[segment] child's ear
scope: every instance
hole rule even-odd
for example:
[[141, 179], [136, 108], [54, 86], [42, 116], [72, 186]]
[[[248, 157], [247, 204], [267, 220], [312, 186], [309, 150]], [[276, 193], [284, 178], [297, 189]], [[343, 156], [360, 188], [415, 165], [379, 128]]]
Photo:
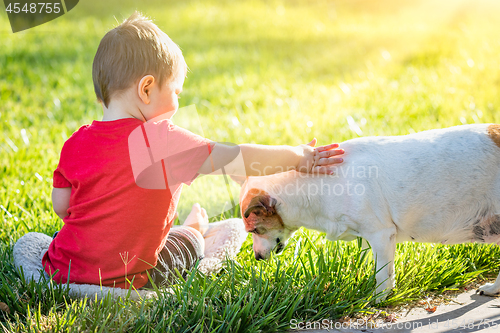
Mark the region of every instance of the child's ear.
[[155, 83], [155, 79], [154, 76], [150, 75], [146, 75], [139, 81], [138, 88], [138, 94], [143, 103], [148, 104], [151, 102], [151, 90]]

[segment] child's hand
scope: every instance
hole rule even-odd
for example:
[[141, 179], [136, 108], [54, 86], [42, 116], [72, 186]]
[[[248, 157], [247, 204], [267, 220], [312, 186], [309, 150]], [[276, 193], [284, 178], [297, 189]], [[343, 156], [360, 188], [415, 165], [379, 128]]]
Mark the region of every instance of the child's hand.
[[302, 153], [303, 157], [297, 167], [297, 171], [301, 172], [310, 173], [326, 174], [333, 175], [335, 168], [332, 166], [343, 162], [342, 158], [331, 157], [340, 155], [344, 153], [344, 149], [335, 149], [340, 145], [336, 144], [331, 144], [314, 148], [316, 144], [317, 140], [314, 138], [311, 142], [306, 145], [301, 145], [296, 148], [302, 149]]

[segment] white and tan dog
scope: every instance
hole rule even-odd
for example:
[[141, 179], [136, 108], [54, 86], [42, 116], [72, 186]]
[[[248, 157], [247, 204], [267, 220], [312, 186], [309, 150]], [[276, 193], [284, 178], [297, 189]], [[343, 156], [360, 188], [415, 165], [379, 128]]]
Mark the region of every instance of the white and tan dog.
[[[240, 199], [242, 213], [247, 231], [253, 233], [253, 247], [256, 259], [267, 259], [272, 251], [280, 251], [288, 239], [298, 228], [303, 227], [324, 232], [329, 240], [352, 240], [359, 236], [370, 242], [378, 268], [383, 267], [376, 275], [378, 285], [377, 293], [390, 290], [394, 285], [394, 262], [396, 243], [406, 241], [454, 244], [466, 242], [500, 243], [500, 125], [483, 124], [459, 126], [445, 129], [427, 131], [404, 136], [358, 138], [341, 143], [340, 147], [345, 149], [344, 163], [338, 166], [336, 176], [308, 175], [296, 172], [289, 172], [263, 177], [251, 177], [243, 184]], [[480, 287], [481, 292], [487, 295], [494, 295], [500, 293], [500, 274], [495, 283]]]

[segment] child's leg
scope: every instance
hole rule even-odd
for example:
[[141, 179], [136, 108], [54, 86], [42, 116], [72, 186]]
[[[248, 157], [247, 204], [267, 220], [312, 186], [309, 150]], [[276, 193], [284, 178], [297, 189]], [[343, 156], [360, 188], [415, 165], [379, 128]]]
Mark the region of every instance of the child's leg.
[[[186, 269], [193, 268], [197, 260], [205, 257], [197, 268], [202, 272], [207, 274], [219, 271], [222, 266], [223, 260], [228, 257], [235, 257], [239, 251], [247, 235], [242, 219], [231, 219], [208, 224], [208, 217], [205, 209], [201, 208], [199, 204], [195, 204], [182, 226], [172, 228], [167, 239], [165, 247], [160, 254], [156, 268], [151, 271], [153, 280], [157, 286], [164, 284], [172, 283], [176, 274], [172, 273], [176, 267], [182, 275]], [[145, 287], [150, 288], [153, 286], [149, 283]]]
[[[203, 258], [204, 248], [204, 241], [203, 237], [199, 231], [190, 227], [181, 226], [172, 228], [168, 236], [165, 246], [158, 256], [158, 261], [157, 266], [151, 271], [151, 277], [157, 286], [173, 283], [177, 277], [176, 268], [183, 276], [194, 267], [197, 261]], [[149, 282], [145, 287], [152, 287]]]

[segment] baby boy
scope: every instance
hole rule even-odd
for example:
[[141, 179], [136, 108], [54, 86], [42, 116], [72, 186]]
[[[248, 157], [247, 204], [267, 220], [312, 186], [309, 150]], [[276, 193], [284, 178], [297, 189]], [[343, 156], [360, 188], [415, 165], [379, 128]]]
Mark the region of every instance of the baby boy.
[[[107, 33], [101, 41], [93, 61], [93, 79], [96, 95], [103, 108], [103, 119], [81, 127], [64, 143], [58, 166], [54, 173], [52, 198], [54, 210], [64, 221], [64, 225], [52, 241], [42, 260], [46, 272], [59, 282], [81, 283], [126, 288], [132, 284], [136, 289], [150, 285], [148, 273], [156, 284], [164, 283], [169, 272], [176, 268], [180, 271], [190, 269], [204, 253], [204, 239], [199, 227], [207, 222], [206, 212], [196, 204], [183, 227], [172, 228], [183, 183], [188, 185], [200, 174], [216, 174], [222, 167], [227, 174], [242, 176], [262, 176], [288, 170], [295, 170], [307, 173], [331, 174], [335, 164], [343, 161], [338, 156], [344, 152], [335, 144], [314, 148], [316, 141], [295, 147], [242, 144], [232, 146], [213, 142], [174, 125], [170, 118], [178, 109], [178, 98], [182, 91], [187, 65], [178, 46], [152, 22], [135, 12], [131, 17]], [[137, 134], [143, 141], [144, 157], [131, 149], [130, 138]], [[161, 174], [161, 184], [151, 184], [148, 174]], [[234, 156], [242, 156], [242, 162], [237, 162]], [[145, 162], [138, 170], [135, 164]]]

